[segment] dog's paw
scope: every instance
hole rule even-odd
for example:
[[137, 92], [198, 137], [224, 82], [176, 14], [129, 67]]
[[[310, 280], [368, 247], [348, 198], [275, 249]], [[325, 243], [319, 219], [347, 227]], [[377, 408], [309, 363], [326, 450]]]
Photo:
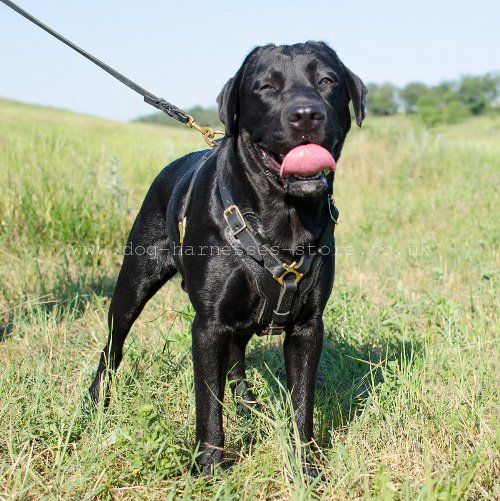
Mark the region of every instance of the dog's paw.
[[261, 411], [261, 407], [250, 390], [247, 390], [244, 394], [239, 397], [235, 397], [237, 404], [237, 409], [238, 413], [242, 413], [244, 414], [249, 413], [253, 410]]
[[317, 478], [318, 476], [322, 476], [323, 474], [318, 465], [317, 465], [313, 463], [304, 462], [302, 465], [303, 474], [313, 479]]
[[98, 384], [94, 381], [90, 387], [89, 387], [85, 400], [87, 404], [97, 406], [99, 402], [100, 396], [100, 385]]
[[302, 470], [305, 475], [310, 478], [313, 479], [324, 475], [319, 464], [316, 460], [315, 457], [310, 448], [306, 448], [303, 454], [302, 465]]
[[238, 384], [233, 386], [233, 393], [236, 404], [238, 413], [247, 414], [254, 410], [261, 411], [261, 407], [257, 401], [253, 393], [249, 388], [249, 386], [246, 380], [241, 380]]
[[223, 453], [222, 449], [208, 448], [201, 448], [196, 459], [191, 468], [191, 475], [196, 478], [203, 478], [208, 479], [214, 476], [218, 467], [222, 464], [223, 458]]
[[191, 475], [195, 478], [210, 479], [214, 477], [216, 465], [212, 463], [205, 464], [197, 462], [195, 462], [191, 469]]
[[96, 410], [100, 406], [101, 402], [105, 410], [109, 407], [110, 403], [110, 396], [108, 392], [102, 396], [101, 392], [99, 388], [92, 385], [87, 392], [82, 401], [82, 409], [84, 409], [88, 412], [92, 412]]
[[83, 415], [90, 417], [94, 415], [97, 410], [99, 406], [99, 397], [97, 393], [97, 395], [93, 392], [91, 387], [82, 397], [80, 403], [80, 409]]

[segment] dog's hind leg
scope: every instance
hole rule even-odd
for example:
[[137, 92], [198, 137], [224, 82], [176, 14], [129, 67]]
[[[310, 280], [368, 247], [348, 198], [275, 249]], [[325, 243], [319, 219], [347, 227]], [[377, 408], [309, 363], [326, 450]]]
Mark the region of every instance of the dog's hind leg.
[[123, 262], [112, 298], [108, 316], [109, 337], [101, 355], [96, 375], [89, 391], [92, 402], [97, 403], [102, 394], [105, 398], [105, 404], [108, 404], [108, 392], [111, 375], [121, 362], [124, 342], [133, 324], [150, 298], [177, 272], [169, 245], [163, 214], [155, 207], [148, 206], [144, 204], [132, 228], [127, 245]]
[[246, 377], [245, 364], [245, 352], [247, 345], [253, 335], [243, 335], [234, 334], [231, 340], [230, 347], [229, 369], [228, 378], [234, 396], [237, 402], [238, 408], [243, 411], [246, 408], [259, 408], [252, 391], [249, 389], [249, 385]]

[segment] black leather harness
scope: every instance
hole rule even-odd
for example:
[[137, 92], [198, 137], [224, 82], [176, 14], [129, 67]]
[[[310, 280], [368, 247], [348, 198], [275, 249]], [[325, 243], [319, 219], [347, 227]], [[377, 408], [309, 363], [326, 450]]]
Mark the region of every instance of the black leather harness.
[[[316, 246], [307, 246], [300, 255], [300, 259], [289, 264], [282, 261], [275, 249], [265, 243], [254, 229], [258, 224], [258, 218], [251, 210], [240, 209], [234, 202], [230, 192], [219, 171], [217, 177], [217, 185], [224, 208], [222, 215], [226, 222], [225, 237], [252, 277], [260, 299], [256, 320], [257, 324], [263, 328], [258, 335], [281, 334], [287, 322], [297, 317], [310, 292], [318, 280], [323, 260], [322, 255], [334, 252], [334, 241], [333, 236], [339, 213], [333, 202], [328, 197], [329, 217]], [[210, 155], [201, 162], [200, 168], [193, 174], [179, 220], [179, 240], [182, 247], [186, 220], [186, 214], [194, 182], [202, 167], [211, 156]]]

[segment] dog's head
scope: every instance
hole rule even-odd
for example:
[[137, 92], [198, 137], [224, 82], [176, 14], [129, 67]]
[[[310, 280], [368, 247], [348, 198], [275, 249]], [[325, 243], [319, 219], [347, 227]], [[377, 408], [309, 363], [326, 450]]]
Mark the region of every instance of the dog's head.
[[288, 46], [268, 45], [254, 49], [246, 58], [235, 76], [228, 81], [217, 98], [220, 119], [225, 124], [227, 136], [245, 144], [255, 160], [252, 164], [263, 170], [275, 174], [267, 178], [283, 187], [290, 196], [306, 197], [315, 196], [326, 191], [331, 184], [334, 170], [351, 123], [348, 102], [352, 102], [357, 125], [361, 126], [365, 113], [365, 98], [367, 90], [362, 81], [343, 64], [333, 50], [320, 41]]

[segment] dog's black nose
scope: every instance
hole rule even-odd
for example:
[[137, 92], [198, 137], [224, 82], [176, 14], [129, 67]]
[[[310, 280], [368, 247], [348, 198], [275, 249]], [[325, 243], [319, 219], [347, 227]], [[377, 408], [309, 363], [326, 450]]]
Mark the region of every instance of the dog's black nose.
[[290, 124], [294, 127], [301, 130], [310, 130], [319, 126], [325, 120], [325, 112], [323, 108], [320, 104], [297, 104], [291, 106], [288, 110], [287, 117]]

